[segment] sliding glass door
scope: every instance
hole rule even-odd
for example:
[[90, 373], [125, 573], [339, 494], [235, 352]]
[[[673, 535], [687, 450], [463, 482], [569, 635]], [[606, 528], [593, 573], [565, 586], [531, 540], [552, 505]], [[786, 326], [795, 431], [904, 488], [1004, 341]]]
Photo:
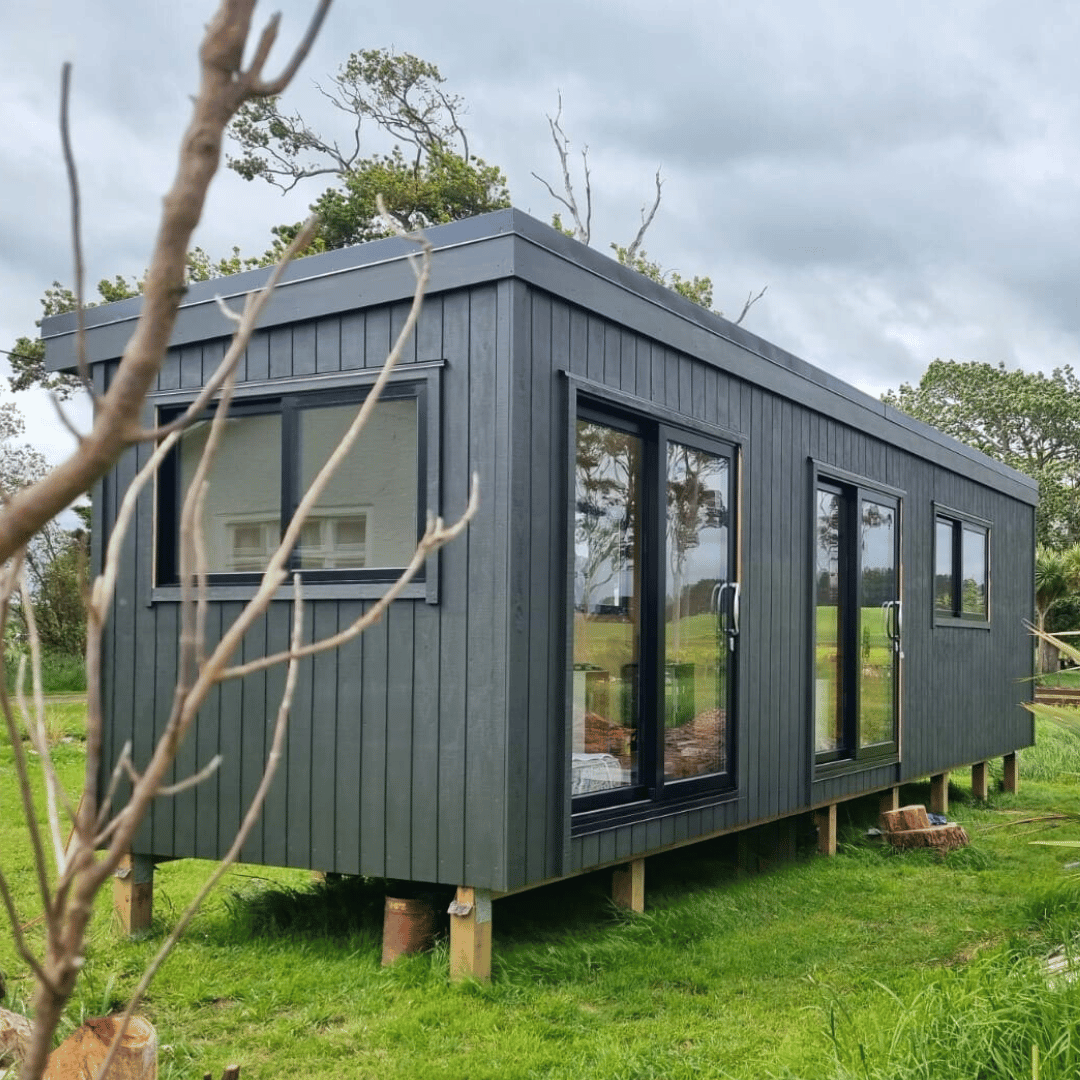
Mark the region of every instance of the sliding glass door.
[[587, 409], [576, 420], [573, 531], [574, 560], [571, 773], [576, 810], [633, 800], [670, 798], [732, 784], [734, 723], [733, 713], [740, 593], [735, 572], [734, 447], [708, 438], [634, 417]]

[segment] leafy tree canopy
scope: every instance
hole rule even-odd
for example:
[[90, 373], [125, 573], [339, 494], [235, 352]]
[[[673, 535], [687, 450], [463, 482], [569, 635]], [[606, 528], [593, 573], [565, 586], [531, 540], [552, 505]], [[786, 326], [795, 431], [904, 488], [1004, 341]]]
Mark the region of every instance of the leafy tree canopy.
[[933, 360], [916, 386], [906, 384], [883, 395], [882, 400], [1039, 481], [1040, 503], [1037, 516], [1038, 542], [1053, 548], [1064, 548], [1080, 541], [1080, 391], [1080, 381], [1070, 365], [1046, 373], [1007, 369], [1004, 364]]

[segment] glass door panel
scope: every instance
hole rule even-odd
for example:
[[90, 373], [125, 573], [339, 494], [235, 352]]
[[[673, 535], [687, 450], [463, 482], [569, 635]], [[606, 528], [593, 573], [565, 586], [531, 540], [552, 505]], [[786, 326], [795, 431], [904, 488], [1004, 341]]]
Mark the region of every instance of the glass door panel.
[[665, 782], [728, 771], [728, 733], [734, 637], [731, 629], [738, 597], [734, 585], [730, 512], [731, 461], [725, 456], [669, 440], [666, 452], [666, 510], [663, 708], [664, 726], [663, 753]]
[[578, 419], [575, 470], [572, 772], [574, 796], [634, 786], [640, 782], [638, 750], [642, 608], [642, 494], [643, 443], [639, 436], [599, 423]]
[[858, 646], [859, 650], [859, 746], [864, 747], [893, 742], [896, 728], [896, 668], [898, 660], [899, 580], [897, 558], [897, 512], [895, 504], [863, 498], [860, 508], [860, 602]]
[[820, 486], [816, 492], [815, 521], [815, 632], [815, 749], [818, 754], [840, 752], [845, 744], [843, 698], [844, 655], [842, 627], [847, 616], [842, 603], [843, 595], [840, 549], [841, 531], [841, 492]]

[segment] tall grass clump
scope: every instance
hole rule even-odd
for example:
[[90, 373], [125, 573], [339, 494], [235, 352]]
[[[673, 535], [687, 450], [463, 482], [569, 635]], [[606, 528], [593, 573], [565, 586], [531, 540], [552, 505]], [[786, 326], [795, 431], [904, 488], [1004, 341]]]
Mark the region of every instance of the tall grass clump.
[[[86, 689], [86, 677], [84, 657], [80, 654], [55, 652], [47, 652], [42, 654], [42, 679], [43, 689], [46, 694], [75, 693], [84, 693]], [[9, 693], [13, 693], [16, 689], [19, 667], [19, 654], [15, 651], [10, 651], [5, 654], [5, 672], [6, 686]], [[30, 688], [30, 674], [28, 666], [25, 677], [27, 693]]]
[[1005, 951], [957, 970], [946, 969], [929, 976], [923, 988], [905, 1000], [889, 991], [891, 1022], [874, 1028], [846, 1013], [838, 1000], [830, 1011], [829, 1030], [835, 1061], [834, 1080], [958, 1080], [977, 1077], [981, 1080], [1065, 1080], [1080, 1075], [1080, 984], [1066, 977], [1051, 979], [1042, 960]]

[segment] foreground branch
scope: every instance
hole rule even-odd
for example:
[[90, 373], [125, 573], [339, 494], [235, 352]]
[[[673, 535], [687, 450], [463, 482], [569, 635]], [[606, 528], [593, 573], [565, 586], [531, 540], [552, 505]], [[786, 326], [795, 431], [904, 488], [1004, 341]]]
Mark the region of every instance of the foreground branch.
[[0, 515], [0, 562], [8, 559], [42, 527], [93, 485], [141, 435], [137, 419], [164, 357], [185, 288], [186, 257], [192, 235], [200, 219], [209, 185], [219, 165], [224, 130], [244, 101], [281, 92], [305, 56], [329, 8], [329, 0], [320, 0], [307, 32], [279, 77], [263, 81], [261, 70], [278, 31], [276, 16], [264, 29], [251, 68], [243, 69], [243, 51], [250, 32], [254, 0], [224, 0], [209, 26], [201, 50], [201, 82], [190, 123], [182, 141], [179, 164], [172, 187], [165, 197], [163, 216], [147, 272], [140, 316], [108, 392], [99, 401], [92, 427], [75, 453], [39, 482], [14, 495]]

